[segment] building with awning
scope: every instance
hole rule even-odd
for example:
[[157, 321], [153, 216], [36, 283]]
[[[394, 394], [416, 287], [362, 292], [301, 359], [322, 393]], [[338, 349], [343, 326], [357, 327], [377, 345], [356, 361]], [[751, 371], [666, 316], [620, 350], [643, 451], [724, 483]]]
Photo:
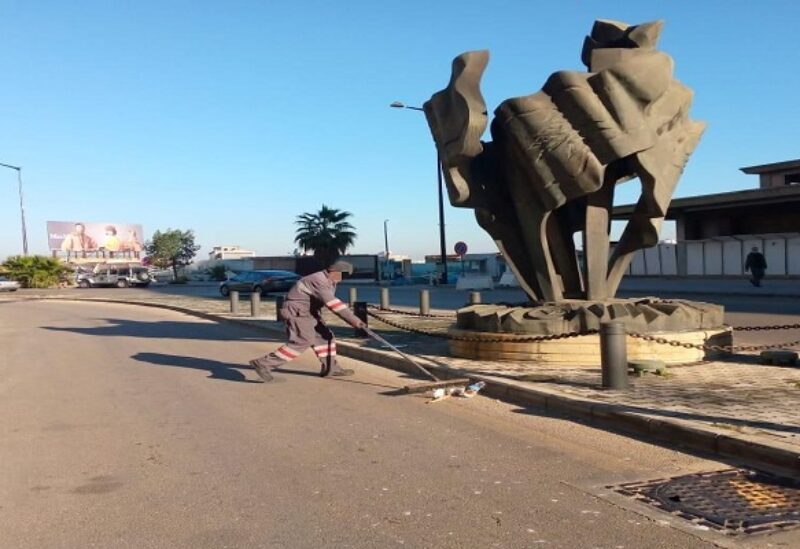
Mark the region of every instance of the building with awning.
[[[658, 275], [667, 274], [707, 276], [744, 276], [744, 258], [753, 247], [758, 247], [766, 257], [769, 276], [800, 276], [800, 159], [741, 168], [745, 174], [759, 175], [759, 188], [673, 199], [665, 219], [675, 220], [677, 244], [656, 250], [640, 252], [632, 263], [629, 275]], [[627, 220], [633, 214], [635, 204], [614, 207], [613, 220]], [[675, 255], [673, 272], [665, 272], [664, 265], [674, 261], [664, 255], [665, 248]]]

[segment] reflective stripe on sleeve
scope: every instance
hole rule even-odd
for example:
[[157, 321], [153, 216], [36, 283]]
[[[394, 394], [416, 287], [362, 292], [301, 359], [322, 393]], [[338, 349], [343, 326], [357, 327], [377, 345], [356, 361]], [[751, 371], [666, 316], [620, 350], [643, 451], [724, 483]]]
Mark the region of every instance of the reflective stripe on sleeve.
[[336, 299], [331, 300], [325, 304], [327, 308], [334, 312], [339, 312], [347, 308], [347, 305], [340, 300], [341, 299], [336, 298]]

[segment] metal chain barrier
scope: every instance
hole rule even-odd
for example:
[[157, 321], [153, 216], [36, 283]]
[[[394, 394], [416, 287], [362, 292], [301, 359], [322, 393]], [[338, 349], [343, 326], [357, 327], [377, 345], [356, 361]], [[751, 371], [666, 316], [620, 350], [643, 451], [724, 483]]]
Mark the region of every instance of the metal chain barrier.
[[455, 319], [455, 313], [447, 314], [434, 313], [422, 314], [416, 312], [390, 308], [382, 308], [377, 305], [368, 303], [367, 306], [370, 309], [382, 311], [387, 313], [391, 313], [409, 316], [412, 316], [424, 318], [440, 318]]
[[793, 324], [789, 325], [778, 325], [756, 326], [735, 326], [731, 328], [735, 331], [762, 331], [783, 330], [800, 329], [800, 324]]
[[[500, 337], [471, 336], [450, 334], [445, 332], [427, 330], [402, 324], [373, 311], [423, 318], [444, 318], [451, 319], [455, 318], [455, 314], [431, 314], [423, 315], [409, 311], [397, 309], [381, 309], [378, 305], [368, 304], [368, 315], [389, 326], [408, 332], [433, 337], [458, 341], [494, 343], [504, 342], [519, 343], [559, 340], [600, 333], [596, 330], [590, 330], [560, 334], [539, 336], [514, 336], [510, 334]], [[787, 348], [800, 346], [800, 340], [761, 345], [716, 345], [682, 342], [652, 335], [628, 332], [631, 337], [659, 344], [698, 350], [721, 352], [731, 354], [748, 351], [760, 351], [778, 348]], [[749, 332], [787, 330], [800, 329], [800, 324], [786, 324], [782, 325], [752, 326], [734, 326], [731, 330]]]
[[[761, 351], [778, 348], [788, 348], [800, 346], [800, 340], [760, 345], [724, 345], [726, 346], [703, 344], [696, 344], [678, 341], [650, 335], [637, 333], [629, 333], [628, 335], [635, 338], [675, 347], [682, 347], [688, 349], [692, 349], [721, 352], [732, 354], [745, 351]], [[753, 332], [787, 330], [800, 329], [800, 324], [785, 324], [783, 325], [747, 326], [736, 326], [732, 327], [733, 331]]]
[[458, 341], [493, 343], [507, 342], [516, 343], [523, 343], [543, 341], [549, 341], [572, 338], [587, 335], [599, 334], [598, 330], [590, 330], [579, 332], [539, 336], [514, 336], [510, 334], [503, 337], [483, 337], [456, 335], [443, 332], [430, 331], [405, 325], [389, 319], [384, 316], [375, 313], [368, 310], [368, 315], [387, 325], [412, 333]]
[[688, 349], [692, 349], [713, 351], [729, 353], [731, 354], [744, 351], [760, 351], [777, 348], [794, 347], [800, 345], [800, 340], [762, 345], [734, 345], [726, 346], [688, 343], [639, 333], [628, 333], [628, 335], [635, 338], [675, 347], [682, 347]]

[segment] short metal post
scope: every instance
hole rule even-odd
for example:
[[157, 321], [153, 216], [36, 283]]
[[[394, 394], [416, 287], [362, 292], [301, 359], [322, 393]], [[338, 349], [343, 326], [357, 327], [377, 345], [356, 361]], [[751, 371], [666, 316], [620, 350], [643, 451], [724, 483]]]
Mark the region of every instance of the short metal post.
[[421, 289], [419, 295], [419, 307], [420, 315], [430, 315], [430, 292], [426, 289]]
[[261, 303], [261, 294], [258, 292], [252, 292], [250, 297], [251, 311], [251, 317], [258, 317], [260, 313]]
[[626, 341], [626, 332], [624, 323], [616, 321], [601, 322], [600, 329], [601, 365], [602, 369], [602, 387], [617, 390], [625, 389], [629, 387]]
[[237, 315], [239, 307], [239, 292], [232, 290], [229, 292], [230, 306], [230, 312]]
[[285, 296], [280, 295], [276, 297], [275, 303], [276, 309], [276, 321], [280, 321], [284, 320], [281, 314], [281, 310], [285, 301]]
[[357, 288], [355, 287], [350, 287], [349, 290], [349, 305], [352, 309], [357, 300]]
[[389, 295], [389, 288], [380, 288], [380, 309], [388, 309], [390, 304]]
[[[359, 319], [363, 321], [365, 325], [368, 325], [367, 302], [361, 301], [355, 301], [352, 308], [354, 313]], [[365, 338], [369, 336], [364, 330], [360, 329], [355, 329], [355, 337]]]
[[474, 292], [470, 292], [470, 302], [469, 300], [470, 305], [480, 304], [481, 302], [481, 295], [479, 291], [472, 291]]

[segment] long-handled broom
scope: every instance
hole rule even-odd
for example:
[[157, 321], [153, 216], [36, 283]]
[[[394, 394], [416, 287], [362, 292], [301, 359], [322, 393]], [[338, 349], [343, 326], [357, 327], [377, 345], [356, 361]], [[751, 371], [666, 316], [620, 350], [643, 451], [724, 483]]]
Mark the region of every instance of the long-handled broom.
[[374, 339], [397, 353], [420, 371], [433, 380], [433, 382], [421, 383], [405, 386], [404, 389], [407, 393], [418, 393], [436, 389], [457, 386], [468, 386], [472, 381], [468, 378], [456, 378], [445, 380], [441, 380], [421, 365], [416, 362], [382, 337], [366, 326], [362, 329]]

